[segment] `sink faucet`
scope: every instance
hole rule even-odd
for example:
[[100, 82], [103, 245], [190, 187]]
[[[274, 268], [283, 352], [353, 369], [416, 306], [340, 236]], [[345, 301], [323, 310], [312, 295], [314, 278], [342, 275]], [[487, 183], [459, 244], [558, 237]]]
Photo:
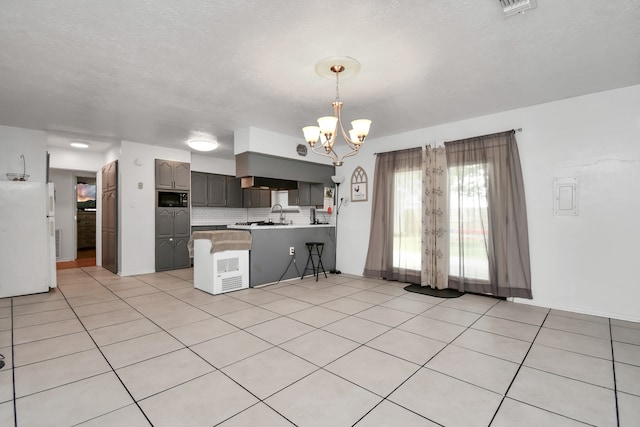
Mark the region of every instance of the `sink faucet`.
[[280, 218], [279, 222], [282, 223], [284, 223], [284, 212], [281, 204], [274, 204], [271, 209], [271, 210], [272, 213], [276, 212], [274, 208], [278, 207], [280, 208], [279, 213], [280, 211]]

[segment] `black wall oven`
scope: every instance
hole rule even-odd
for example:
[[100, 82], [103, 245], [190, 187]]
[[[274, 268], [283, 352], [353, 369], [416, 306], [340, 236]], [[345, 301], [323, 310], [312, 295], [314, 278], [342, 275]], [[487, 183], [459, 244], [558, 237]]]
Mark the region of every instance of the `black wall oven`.
[[157, 191], [157, 207], [188, 207], [189, 192], [177, 192], [161, 191]]

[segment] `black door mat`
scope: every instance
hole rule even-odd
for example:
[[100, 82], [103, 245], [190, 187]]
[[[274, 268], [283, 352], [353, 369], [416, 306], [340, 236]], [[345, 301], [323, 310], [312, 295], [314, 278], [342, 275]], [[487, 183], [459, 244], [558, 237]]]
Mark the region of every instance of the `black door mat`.
[[448, 289], [450, 288], [442, 289], [434, 289], [430, 287], [426, 286], [422, 286], [417, 284], [413, 284], [405, 287], [404, 286], [404, 290], [410, 292], [423, 294], [435, 297], [444, 298], [455, 298], [459, 297], [464, 294], [464, 292], [460, 292], [454, 289]]

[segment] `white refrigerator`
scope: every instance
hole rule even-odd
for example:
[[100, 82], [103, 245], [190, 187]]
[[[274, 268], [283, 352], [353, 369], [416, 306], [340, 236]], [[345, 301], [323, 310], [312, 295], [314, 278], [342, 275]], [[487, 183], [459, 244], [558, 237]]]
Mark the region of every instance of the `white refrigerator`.
[[8, 297], [45, 292], [56, 285], [55, 256], [55, 246], [54, 189], [52, 183], [0, 181], [0, 297]]

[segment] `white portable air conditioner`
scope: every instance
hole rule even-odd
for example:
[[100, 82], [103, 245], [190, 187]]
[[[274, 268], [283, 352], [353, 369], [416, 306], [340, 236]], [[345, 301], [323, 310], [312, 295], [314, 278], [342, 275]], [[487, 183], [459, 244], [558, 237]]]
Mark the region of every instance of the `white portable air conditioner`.
[[214, 253], [210, 254], [211, 242], [205, 239], [194, 240], [194, 287], [212, 294], [218, 294], [241, 289], [245, 289], [249, 287], [249, 250], [233, 250]]

